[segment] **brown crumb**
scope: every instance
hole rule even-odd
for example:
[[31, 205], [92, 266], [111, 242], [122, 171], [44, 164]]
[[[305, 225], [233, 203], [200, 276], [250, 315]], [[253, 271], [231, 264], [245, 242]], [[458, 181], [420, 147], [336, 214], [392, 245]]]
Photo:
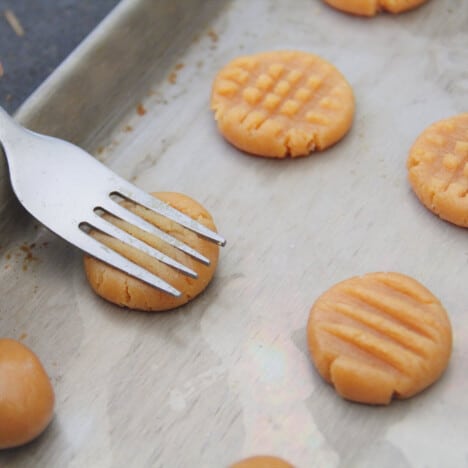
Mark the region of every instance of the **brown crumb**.
[[4, 73], [4, 69], [2, 64], [0, 61], [0, 78], [3, 77]]
[[175, 72], [171, 72], [168, 76], [168, 82], [172, 84], [175, 84], [177, 80], [177, 73]]
[[177, 80], [177, 72], [185, 67], [185, 64], [181, 63], [179, 63], [175, 65], [174, 69], [168, 76], [168, 82], [172, 84], [175, 84]]
[[6, 20], [9, 24], [10, 26], [16, 34], [16, 35], [20, 37], [24, 35], [25, 32], [20, 22], [12, 10], [8, 9], [4, 11], [4, 16]]
[[102, 154], [104, 151], [104, 147], [100, 146], [101, 147], [98, 147], [96, 151], [97, 151], [97, 154]]
[[32, 261], [37, 261], [38, 259], [37, 257], [33, 255], [32, 250], [35, 246], [35, 244], [33, 243], [29, 245], [25, 244], [24, 243], [21, 247], [20, 245], [20, 250], [25, 253], [25, 255], [23, 259], [22, 269], [23, 271], [27, 271], [29, 266]]
[[9, 253], [7, 254], [5, 255], [7, 256], [5, 256], [7, 260], [10, 260], [11, 258], [11, 254]]
[[28, 337], [27, 333], [23, 332], [19, 337], [19, 340], [23, 340], [27, 338]]
[[7, 263], [4, 267], [5, 270], [9, 269], [10, 267], [9, 263], [8, 265]]
[[47, 247], [49, 244], [49, 242], [47, 241], [43, 242], [42, 245], [43, 247]]
[[208, 35], [212, 41], [214, 43], [218, 42], [219, 37], [217, 33], [212, 29], [209, 29], [207, 33]]
[[129, 133], [127, 132], [131, 132], [133, 131], [133, 127], [130, 125], [126, 125], [123, 130], [123, 131]]
[[139, 103], [136, 108], [136, 110], [137, 114], [141, 116], [145, 115], [147, 111], [146, 110], [142, 103]]

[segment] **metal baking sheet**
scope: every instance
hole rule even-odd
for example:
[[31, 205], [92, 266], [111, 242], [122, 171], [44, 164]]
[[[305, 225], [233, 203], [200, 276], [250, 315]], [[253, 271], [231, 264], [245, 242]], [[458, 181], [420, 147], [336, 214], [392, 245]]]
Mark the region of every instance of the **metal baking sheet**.
[[[430, 1], [419, 9], [399, 16], [383, 15], [369, 20], [340, 14], [316, 0], [215, 1], [125, 0], [114, 11], [22, 107], [17, 118], [34, 129], [71, 139], [143, 189], [179, 191], [196, 198], [211, 211], [220, 230], [228, 239], [214, 280], [204, 294], [181, 309], [166, 313], [147, 314], [120, 309], [96, 297], [85, 282], [80, 253], [35, 223], [12, 197], [3, 165], [1, 169], [0, 334], [22, 340], [39, 354], [52, 379], [57, 398], [54, 420], [45, 433], [27, 447], [0, 452], [0, 465], [18, 467], [223, 467], [246, 456], [262, 453], [278, 454], [298, 467], [468, 467], [468, 419], [462, 416], [468, 411], [468, 252], [467, 231], [440, 220], [419, 204], [406, 181], [405, 159], [412, 141], [430, 123], [468, 109], [468, 5], [464, 0]], [[448, 310], [454, 329], [454, 349], [449, 368], [439, 382], [415, 398], [376, 408], [342, 401], [314, 370], [307, 353], [305, 328], [310, 306], [324, 290], [346, 277], [379, 270], [408, 273], [433, 290]], [[250, 157], [229, 146], [218, 134], [209, 107], [210, 84], [215, 73], [230, 58], [259, 51], [284, 48], [311, 51], [331, 61], [345, 74], [355, 91], [357, 107], [353, 129], [343, 141], [327, 151], [303, 159], [279, 161]]]

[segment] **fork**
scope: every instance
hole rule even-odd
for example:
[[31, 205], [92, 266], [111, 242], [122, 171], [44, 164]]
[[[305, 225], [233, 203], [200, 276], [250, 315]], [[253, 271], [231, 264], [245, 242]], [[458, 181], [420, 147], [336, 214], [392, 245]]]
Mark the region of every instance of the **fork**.
[[120, 229], [105, 219], [101, 214], [108, 213], [129, 223], [157, 237], [206, 265], [210, 263], [209, 259], [194, 249], [146, 221], [117, 202], [116, 198], [129, 200], [172, 220], [208, 240], [221, 246], [225, 245], [225, 239], [191, 218], [145, 192], [116, 174], [82, 149], [66, 141], [32, 132], [19, 125], [0, 106], [0, 144], [6, 156], [12, 188], [20, 202], [28, 212], [53, 232], [90, 255], [175, 297], [179, 297], [181, 292], [162, 279], [116, 252], [89, 235], [89, 228], [100, 231], [138, 249], [190, 277], [197, 278], [197, 273], [191, 269]]

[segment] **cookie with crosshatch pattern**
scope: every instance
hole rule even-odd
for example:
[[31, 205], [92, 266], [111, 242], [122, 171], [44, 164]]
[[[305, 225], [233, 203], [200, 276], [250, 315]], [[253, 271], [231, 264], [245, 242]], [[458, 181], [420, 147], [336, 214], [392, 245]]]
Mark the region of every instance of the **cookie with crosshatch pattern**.
[[417, 394], [435, 382], [446, 369], [451, 353], [452, 343], [451, 327], [446, 311], [438, 299], [427, 289], [413, 278], [399, 273], [370, 273], [360, 277], [354, 277], [336, 284], [318, 298], [311, 309], [307, 329], [307, 336], [310, 353], [315, 366], [322, 377], [334, 386], [337, 393], [346, 399], [367, 404], [389, 404], [392, 398], [405, 399]]
[[394, 14], [399, 13], [413, 9], [425, 3], [428, 0], [323, 0], [328, 4], [333, 7], [344, 12], [364, 16], [373, 16], [382, 11], [387, 11]]
[[323, 150], [340, 140], [350, 129], [353, 119], [355, 105], [352, 89], [342, 74], [332, 65], [325, 60], [315, 55], [299, 51], [273, 51], [236, 58], [220, 70], [214, 80], [211, 97], [211, 106], [221, 134], [234, 146], [249, 153], [261, 156], [278, 158], [304, 156], [315, 150]]
[[442, 120], [431, 125], [417, 138], [411, 149], [407, 162], [409, 180], [415, 193], [423, 204], [442, 219], [463, 227], [468, 227], [468, 113], [463, 113], [447, 119]]

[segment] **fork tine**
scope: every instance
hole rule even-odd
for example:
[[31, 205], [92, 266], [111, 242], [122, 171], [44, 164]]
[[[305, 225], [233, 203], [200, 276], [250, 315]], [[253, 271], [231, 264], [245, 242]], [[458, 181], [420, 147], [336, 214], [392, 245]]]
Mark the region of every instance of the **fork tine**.
[[154, 287], [175, 297], [181, 297], [181, 292], [157, 276], [118, 253], [82, 231], [78, 229], [78, 233], [75, 239], [75, 244], [90, 255]]
[[122, 180], [119, 188], [113, 191], [110, 195], [114, 194], [114, 193], [137, 203], [168, 218], [194, 232], [214, 242], [221, 246], [225, 245], [226, 241], [223, 237], [191, 218], [158, 199], [152, 196], [135, 186]]
[[87, 221], [88, 224], [97, 229], [139, 250], [176, 269], [188, 276], [196, 279], [198, 276], [196, 272], [154, 248], [127, 233], [98, 215], [93, 213], [92, 221]]
[[138, 215], [127, 209], [111, 199], [109, 199], [109, 203], [101, 204], [100, 208], [101, 208], [113, 215], [136, 226], [140, 229], [158, 237], [170, 245], [185, 253], [206, 265], [210, 265], [210, 260], [200, 253], [183, 242], [170, 235], [148, 222]]

